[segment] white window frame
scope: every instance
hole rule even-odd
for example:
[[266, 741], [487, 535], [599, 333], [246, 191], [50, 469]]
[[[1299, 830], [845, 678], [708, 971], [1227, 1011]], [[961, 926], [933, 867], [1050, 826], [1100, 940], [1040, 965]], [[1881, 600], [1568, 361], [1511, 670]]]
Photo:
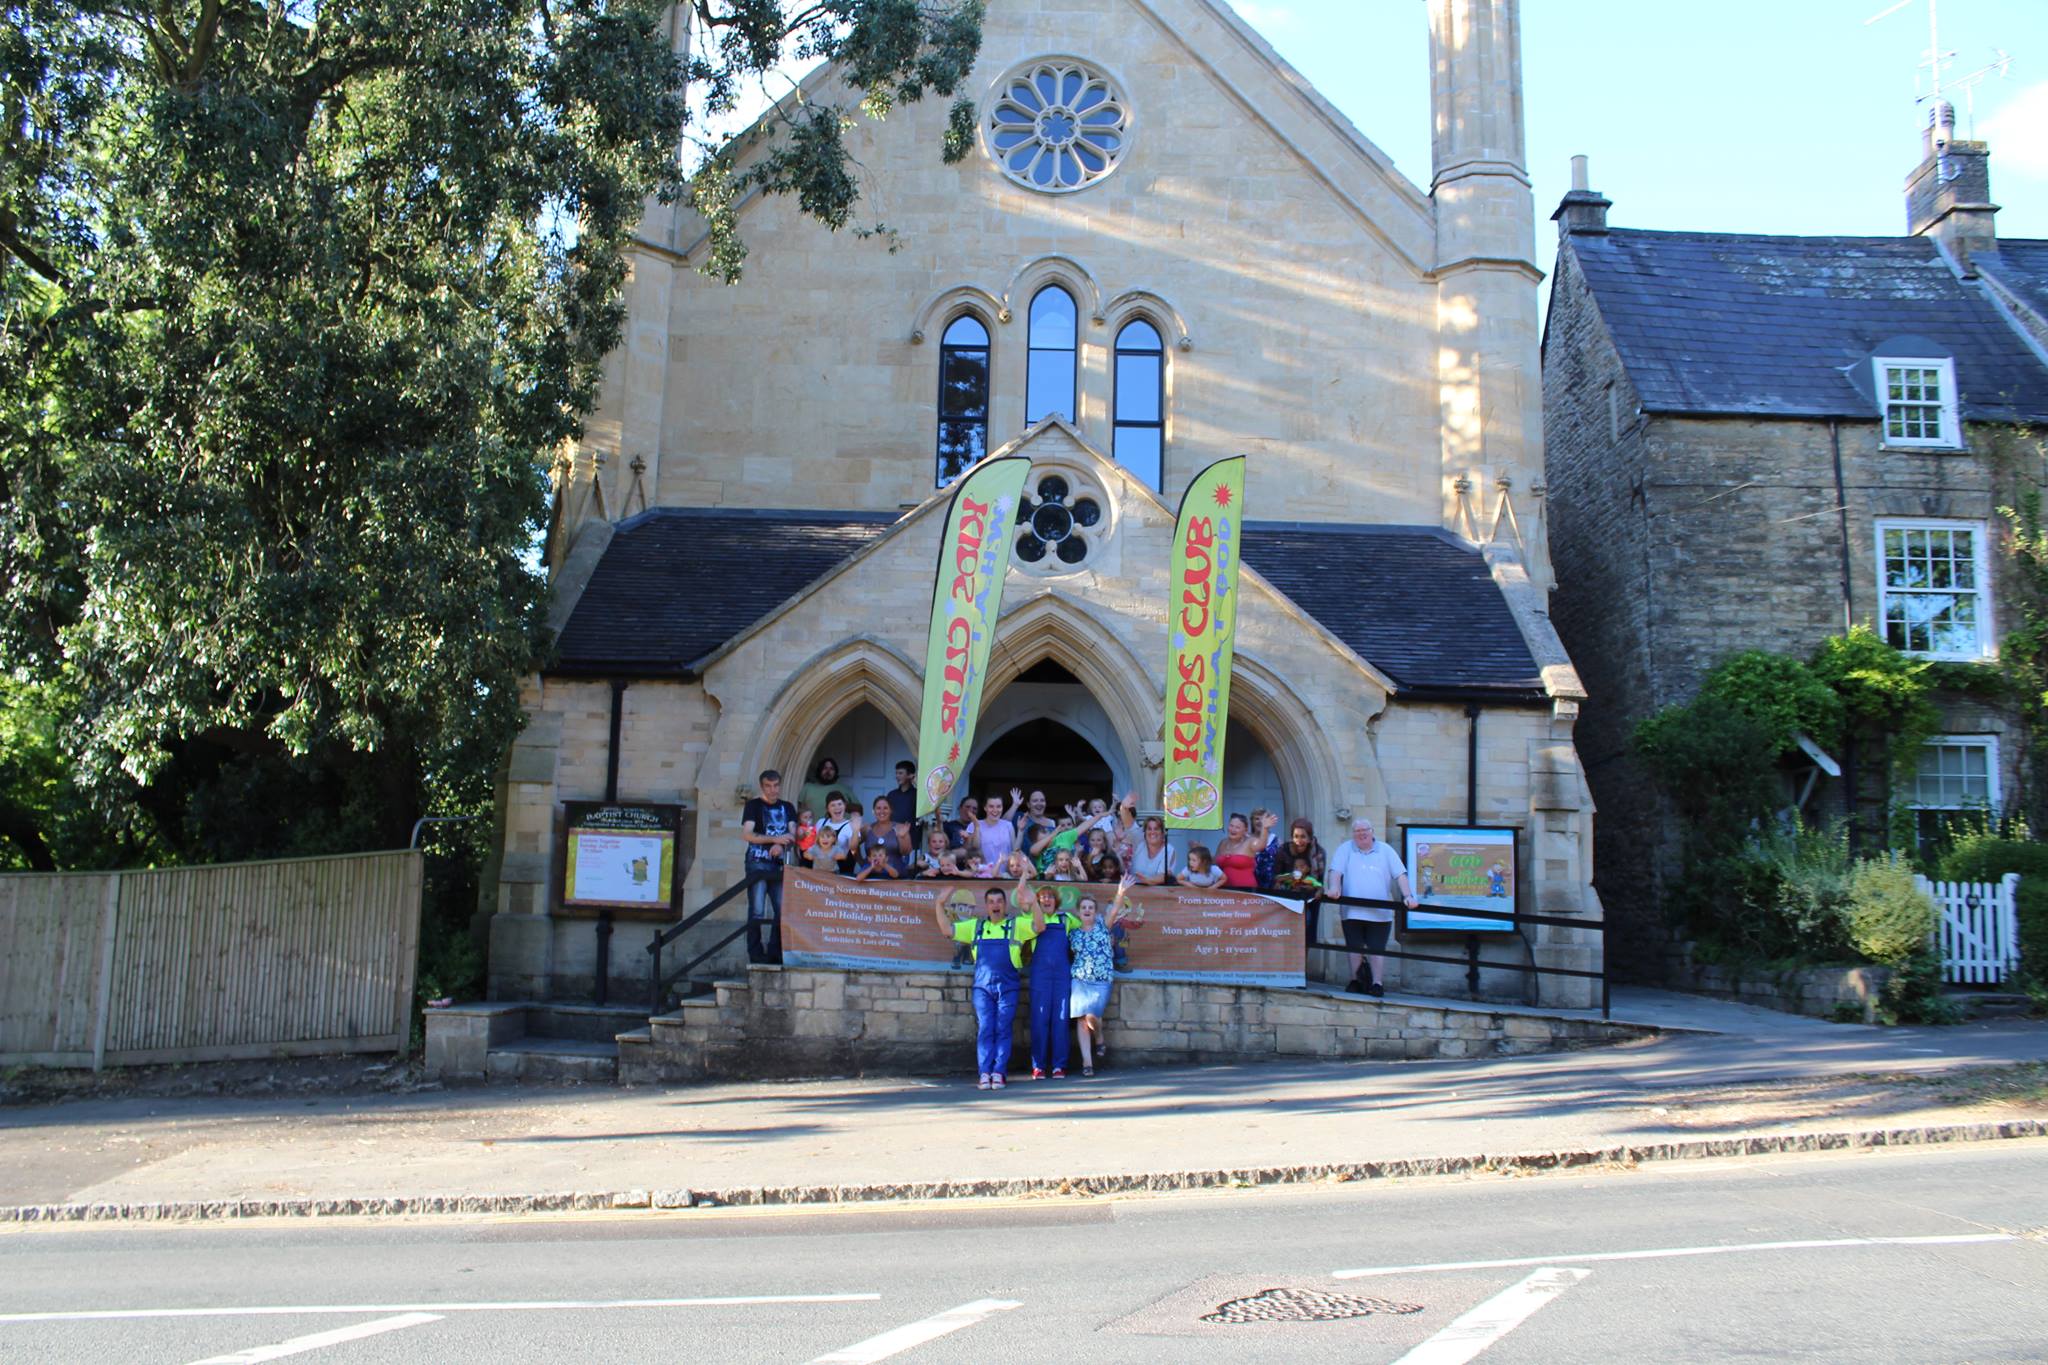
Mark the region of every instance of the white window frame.
[[[1886, 448], [1907, 449], [1961, 449], [1962, 445], [1953, 359], [1944, 357], [1925, 358], [1885, 356], [1872, 359], [1879, 418], [1880, 445]], [[1913, 437], [1891, 434], [1890, 370], [1904, 368], [1932, 370], [1937, 372], [1941, 395], [1938, 404], [1939, 435], [1933, 437]], [[1913, 406], [1926, 406], [1916, 401]]]
[[1918, 595], [1888, 588], [1886, 580], [1886, 534], [1892, 531], [1936, 530], [1966, 530], [1972, 534], [1975, 565], [1978, 635], [1975, 652], [1951, 652], [1905, 649], [1901, 651], [1916, 658], [1963, 661], [1980, 661], [1996, 657], [1988, 526], [1982, 521], [1930, 518], [1882, 518], [1875, 521], [1875, 574], [1878, 602], [1876, 625], [1879, 635], [1889, 641], [1889, 607], [1892, 597]]
[[[1983, 808], [1985, 814], [1994, 818], [2003, 813], [2000, 771], [1999, 736], [1994, 734], [1942, 734], [1925, 740], [1923, 748], [1983, 748], [1986, 758], [1986, 802]], [[1979, 809], [1976, 805], [1938, 805], [1923, 803], [1916, 799], [1908, 802], [1908, 808], [1917, 811], [1945, 811], [1964, 813]], [[1913, 779], [1917, 798], [1917, 765]]]

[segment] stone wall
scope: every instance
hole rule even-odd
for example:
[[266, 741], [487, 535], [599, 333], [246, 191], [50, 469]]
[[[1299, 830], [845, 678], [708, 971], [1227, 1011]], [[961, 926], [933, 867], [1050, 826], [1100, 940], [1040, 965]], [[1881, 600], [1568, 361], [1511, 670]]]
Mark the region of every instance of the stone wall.
[[[815, 971], [756, 967], [745, 981], [719, 982], [714, 998], [687, 1002], [677, 1013], [653, 1019], [649, 1041], [621, 1044], [620, 1079], [639, 1083], [871, 1074], [955, 1074], [972, 1070], [975, 1027], [968, 974]], [[1230, 1063], [1282, 1059], [1393, 1060], [1488, 1056], [1542, 1051], [1653, 1035], [1641, 1026], [1475, 1007], [1362, 1000], [1309, 991], [1249, 987], [1119, 981], [1106, 1022], [1112, 1057], [1119, 1066]], [[1011, 1074], [1029, 1072], [1028, 992], [1019, 1012]]]
[[[1078, 426], [1106, 449], [1115, 400], [1111, 351], [1122, 323], [1143, 315], [1167, 341], [1164, 495], [1176, 501], [1194, 471], [1225, 453], [1249, 453], [1249, 499], [1265, 518], [1442, 524], [1450, 514], [1448, 484], [1459, 475], [1490, 491], [1500, 475], [1527, 490], [1540, 466], [1532, 207], [1521, 161], [1519, 56], [1509, 6], [1442, 0], [1449, 23], [1435, 78], [1441, 180], [1427, 193], [1356, 132], [1229, 11], [1195, 0], [1074, 4], [1002, 0], [989, 6], [980, 57], [962, 92], [979, 104], [1020, 60], [1071, 53], [1106, 69], [1123, 88], [1138, 128], [1117, 171], [1078, 194], [1043, 194], [1011, 184], [979, 146], [952, 166], [940, 159], [948, 102], [931, 98], [847, 129], [848, 151], [862, 170], [861, 220], [888, 226], [865, 241], [823, 229], [788, 196], [748, 195], [738, 207], [749, 256], [740, 288], [703, 276], [704, 226], [685, 207], [651, 208], [630, 258], [627, 325], [564, 488], [565, 529], [659, 505], [897, 508], [916, 504], [933, 488], [938, 336], [959, 312], [975, 311], [991, 333], [991, 446], [1024, 430], [1026, 321], [1032, 294], [1055, 279], [1079, 301]], [[821, 97], [847, 95], [825, 78]]]
[[1680, 944], [1667, 951], [1665, 976], [1668, 982], [1679, 989], [1789, 1013], [1833, 1019], [1849, 1014], [1865, 1023], [1875, 1022], [1877, 1006], [1893, 975], [1892, 969], [1876, 966], [1813, 967], [1782, 971], [1695, 961], [1689, 946]]
[[[1628, 744], [1638, 722], [1665, 706], [1691, 700], [1706, 672], [1729, 653], [1755, 648], [1803, 657], [1850, 622], [1877, 627], [1878, 518], [1936, 518], [1979, 522], [1994, 546], [1999, 524], [1985, 432], [1971, 429], [1975, 449], [1959, 454], [1881, 448], [1878, 422], [1642, 415], [1606, 328], [1585, 288], [1567, 239], [1558, 257], [1545, 345], [1546, 446], [1552, 555], [1560, 583], [1553, 618], [1590, 695], [1576, 738], [1601, 815], [1595, 880], [1617, 923], [1608, 947], [1617, 973], [1650, 980], [1662, 974], [1665, 933], [1657, 902], [1679, 866], [1679, 840], [1672, 812]], [[2023, 731], [2013, 715], [1978, 701], [1952, 697], [1943, 701], [1945, 731], [2000, 734], [2005, 794], [2022, 790]], [[1994, 629], [2010, 612], [2005, 563], [1994, 548]], [[1843, 796], [1823, 783], [1814, 808], [1839, 811]], [[1833, 471], [1837, 441], [1843, 470], [1839, 492]]]

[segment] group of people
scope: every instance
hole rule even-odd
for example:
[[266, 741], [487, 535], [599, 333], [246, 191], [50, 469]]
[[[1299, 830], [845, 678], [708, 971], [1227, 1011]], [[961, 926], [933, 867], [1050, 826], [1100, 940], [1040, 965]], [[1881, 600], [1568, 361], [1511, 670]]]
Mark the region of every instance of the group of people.
[[1078, 1036], [1083, 1076], [1093, 1076], [1096, 1058], [1105, 1050], [1103, 1026], [1114, 978], [1113, 932], [1126, 919], [1131, 878], [1124, 876], [1106, 910], [1093, 893], [1081, 892], [1070, 910], [1061, 908], [1059, 891], [1043, 882], [1032, 892], [1028, 871], [1010, 892], [992, 886], [984, 892], [979, 913], [956, 917], [950, 901], [936, 901], [934, 912], [939, 929], [972, 951], [974, 972], [971, 996], [977, 1024], [976, 1047], [979, 1089], [999, 1089], [1005, 1086], [1026, 955], [1029, 950], [1031, 1011], [1029, 1026], [1033, 1080], [1065, 1078], [1071, 1048], [1070, 1029]]
[[[1002, 1085], [1026, 949], [1031, 948], [1033, 1076], [1066, 1074], [1069, 1016], [1079, 1028], [1084, 1073], [1092, 1074], [1129, 888], [1179, 885], [1267, 892], [1305, 901], [1305, 931], [1312, 946], [1321, 903], [1336, 899], [1352, 972], [1348, 992], [1382, 997], [1394, 904], [1417, 905], [1406, 867], [1365, 818], [1353, 820], [1349, 839], [1327, 854], [1307, 817], [1293, 818], [1283, 839], [1279, 811], [1231, 814], [1214, 848], [1196, 841], [1178, 849], [1159, 815], [1139, 816], [1135, 793], [1072, 804], [1054, 816], [1043, 791], [993, 791], [919, 821], [914, 762], [896, 764], [896, 786], [862, 806], [846, 795], [835, 759], [821, 758], [793, 804], [781, 796], [781, 774], [768, 770], [742, 812], [749, 908], [748, 952], [753, 962], [779, 962], [783, 867], [793, 864], [864, 880], [965, 878], [1016, 881], [1015, 893], [989, 888], [980, 917], [950, 922], [945, 902], [939, 902], [940, 928], [953, 936], [973, 963], [980, 1083], [986, 1088]], [[1085, 891], [1066, 910], [1052, 885], [1025, 894], [1031, 881], [1109, 884], [1117, 889], [1109, 907]]]

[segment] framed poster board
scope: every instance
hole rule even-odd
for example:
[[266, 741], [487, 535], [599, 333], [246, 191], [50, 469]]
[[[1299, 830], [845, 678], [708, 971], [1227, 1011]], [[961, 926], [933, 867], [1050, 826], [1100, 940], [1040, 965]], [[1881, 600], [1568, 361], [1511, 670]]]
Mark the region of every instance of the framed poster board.
[[1399, 933], [1488, 933], [1511, 934], [1517, 930], [1513, 922], [1456, 914], [1459, 908], [1512, 914], [1518, 909], [1518, 830], [1511, 827], [1403, 825], [1403, 856], [1419, 906], [1402, 912]]
[[638, 912], [649, 918], [672, 919], [686, 868], [683, 829], [684, 807], [676, 804], [565, 802], [558, 854], [559, 879], [557, 905], [565, 913]]

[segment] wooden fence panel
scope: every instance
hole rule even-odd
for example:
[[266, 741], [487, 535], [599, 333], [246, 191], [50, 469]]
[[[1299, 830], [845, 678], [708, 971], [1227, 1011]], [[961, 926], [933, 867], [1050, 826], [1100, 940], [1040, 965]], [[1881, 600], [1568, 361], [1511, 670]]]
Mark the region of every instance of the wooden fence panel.
[[21, 874], [0, 875], [0, 1058], [57, 1065], [92, 1063], [107, 896], [116, 874]]
[[0, 878], [0, 1061], [142, 1063], [402, 1048], [407, 1039], [419, 928], [422, 861], [418, 852], [397, 852], [82, 876], [23, 874]]

